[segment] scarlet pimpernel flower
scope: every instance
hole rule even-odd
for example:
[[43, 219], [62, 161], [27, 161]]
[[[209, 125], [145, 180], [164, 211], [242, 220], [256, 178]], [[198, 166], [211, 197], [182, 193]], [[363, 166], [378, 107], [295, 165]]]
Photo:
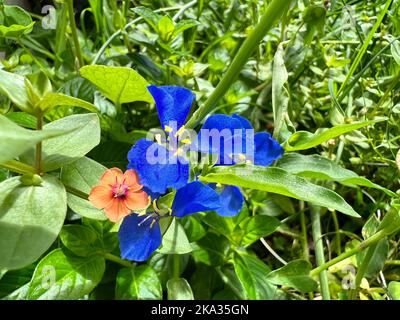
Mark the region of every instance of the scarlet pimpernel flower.
[[144, 210], [148, 205], [149, 201], [147, 193], [142, 190], [143, 186], [139, 182], [138, 174], [133, 170], [128, 170], [124, 173], [118, 168], [112, 168], [105, 171], [100, 180], [100, 184], [92, 189], [89, 196], [89, 200], [96, 208], [103, 209], [110, 220], [116, 222], [128, 215], [135, 210]]

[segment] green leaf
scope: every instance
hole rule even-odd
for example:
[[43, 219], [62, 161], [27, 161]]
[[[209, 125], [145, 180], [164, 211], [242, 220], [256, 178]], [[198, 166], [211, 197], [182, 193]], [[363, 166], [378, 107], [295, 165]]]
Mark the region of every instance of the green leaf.
[[246, 293], [246, 299], [255, 300], [269, 300], [273, 299], [276, 291], [276, 287], [270, 283], [265, 280], [266, 275], [270, 272], [269, 267], [256, 257], [250, 255], [246, 253], [241, 253], [235, 252], [233, 259], [234, 266], [235, 272], [239, 279]]
[[20, 75], [4, 71], [0, 69], [0, 93], [6, 96], [19, 108], [23, 111], [30, 113], [32, 113], [32, 106], [29, 99], [28, 93], [26, 89], [25, 82], [26, 78]]
[[124, 67], [115, 67], [94, 65], [92, 66], [86, 66], [80, 69], [81, 76], [87, 79], [97, 86], [106, 97], [118, 105], [125, 103], [137, 101], [142, 101], [150, 103], [155, 102], [147, 89], [148, 84], [146, 80], [133, 69]]
[[44, 111], [44, 112], [48, 111], [57, 106], [67, 106], [80, 107], [85, 109], [91, 112], [96, 113], [100, 110], [94, 105], [90, 103], [83, 100], [65, 95], [61, 93], [47, 93], [42, 99], [39, 103], [37, 107]]
[[201, 262], [209, 266], [219, 266], [223, 265], [225, 261], [225, 257], [229, 249], [230, 245], [228, 241], [223, 237], [210, 232], [197, 242], [192, 253], [193, 257], [197, 262]]
[[0, 298], [11, 294], [17, 290], [21, 287], [30, 282], [33, 273], [35, 268], [35, 264], [31, 264], [25, 268], [9, 271], [1, 278], [0, 283]]
[[160, 281], [155, 271], [149, 265], [141, 265], [130, 268], [124, 268], [119, 271], [116, 280], [116, 300], [162, 300], [162, 289]]
[[288, 127], [293, 127], [289, 117], [288, 109], [289, 101], [289, 95], [285, 87], [285, 85], [288, 79], [288, 74], [285, 65], [284, 55], [284, 51], [282, 43], [280, 43], [274, 57], [273, 67], [272, 82], [272, 100], [274, 119], [275, 128], [274, 129], [274, 137], [281, 141], [288, 138], [290, 133]]
[[333, 191], [314, 184], [301, 177], [293, 175], [280, 168], [255, 166], [251, 165], [239, 165], [235, 166], [215, 167], [204, 177], [200, 177], [200, 180], [209, 183], [218, 183], [230, 185], [235, 185], [240, 187], [260, 190], [287, 196], [297, 199], [310, 202], [321, 206], [334, 209], [351, 216], [359, 217], [352, 207], [339, 195]]
[[172, 20], [169, 16], [163, 16], [158, 22], [157, 27], [160, 37], [163, 41], [168, 42], [172, 39], [173, 31], [174, 33], [175, 27], [174, 23]]
[[177, 219], [173, 219], [171, 223], [165, 233], [162, 240], [162, 246], [157, 250], [161, 253], [168, 254], [183, 254], [191, 252], [192, 250], [184, 229], [183, 227]]
[[30, 129], [36, 129], [37, 125], [37, 120], [34, 116], [24, 112], [13, 112], [5, 115], [8, 119], [23, 127]]
[[[71, 187], [84, 193], [89, 194], [91, 190], [94, 186], [98, 185], [101, 177], [107, 169], [107, 168], [93, 160], [86, 157], [84, 157], [76, 161], [63, 167], [61, 173], [61, 180], [67, 187]], [[107, 218], [102, 210], [96, 208], [88, 201], [69, 192], [67, 195], [68, 205], [73, 211], [82, 216], [93, 219], [102, 220], [106, 220]]]
[[57, 179], [49, 174], [42, 177], [43, 183], [38, 186], [26, 186], [21, 184], [19, 177], [15, 177], [4, 181], [0, 184], [0, 269], [5, 268], [10, 270], [24, 267], [35, 261], [50, 247], [57, 237], [60, 231], [65, 219], [67, 208], [66, 192], [62, 183]]
[[318, 286], [317, 282], [312, 279], [309, 274], [312, 268], [311, 264], [307, 261], [303, 260], [293, 260], [283, 267], [278, 269], [271, 272], [266, 276], [266, 280], [274, 284], [279, 285], [288, 286], [296, 289], [302, 292], [313, 292]]
[[394, 203], [390, 209], [385, 215], [380, 224], [377, 231], [384, 230], [387, 235], [388, 235], [392, 234], [400, 229], [400, 206], [396, 203]]
[[384, 192], [390, 196], [396, 196], [395, 193], [385, 188], [378, 185], [363, 177], [361, 177], [352, 171], [346, 169], [328, 159], [318, 155], [303, 155], [296, 153], [288, 153], [278, 160], [277, 167], [281, 168], [290, 173], [302, 176], [308, 178], [335, 181], [345, 185], [355, 185], [378, 189]]
[[82, 258], [65, 254], [62, 249], [56, 249], [41, 260], [37, 266], [31, 281], [27, 298], [31, 300], [73, 300], [80, 299], [91, 292], [99, 283], [102, 279], [105, 268], [105, 261], [103, 257], [97, 256]]
[[136, 7], [132, 9], [133, 12], [139, 15], [152, 27], [154, 31], [157, 31], [157, 24], [159, 19], [160, 19], [159, 15], [152, 10], [146, 7]]
[[[66, 117], [50, 123], [44, 126], [43, 132], [57, 130], [68, 130], [73, 131], [62, 136], [53, 139], [49, 142], [45, 141], [43, 145], [42, 167], [44, 171], [51, 171], [57, 169], [75, 161], [83, 157], [100, 142], [100, 125], [98, 116], [92, 113], [90, 114], [79, 114]], [[30, 150], [32, 151], [22, 156], [23, 161], [32, 165], [34, 164], [34, 150]]]
[[179, 279], [173, 278], [175, 279], [171, 279], [167, 282], [168, 300], [194, 300], [194, 298], [192, 290], [189, 284], [186, 279], [181, 278], [177, 278]]
[[391, 45], [391, 53], [396, 63], [400, 66], [400, 42], [399, 40], [395, 40]]
[[98, 253], [102, 249], [95, 246], [94, 244], [98, 238], [96, 232], [89, 228], [85, 226], [79, 225], [65, 225], [62, 229], [60, 234], [60, 238], [64, 246], [72, 252], [77, 255], [83, 257]]
[[358, 122], [347, 124], [343, 124], [327, 129], [318, 129], [315, 133], [311, 133], [306, 131], [298, 131], [289, 137], [284, 146], [286, 151], [295, 151], [309, 149], [319, 145], [324, 142], [344, 134], [367, 126], [372, 125], [379, 121], [384, 121], [382, 120], [374, 120], [372, 121]]
[[387, 239], [381, 239], [376, 245], [375, 249], [369, 263], [364, 275], [364, 276], [368, 278], [372, 278], [377, 275], [377, 273], [383, 269], [389, 252], [389, 243]]
[[36, 145], [38, 142], [66, 134], [72, 130], [65, 128], [61, 129], [53, 129], [45, 131], [34, 131], [22, 128], [12, 121], [1, 115], [0, 116], [0, 163], [2, 163], [11, 160], [25, 152]]
[[30, 33], [32, 31], [34, 23], [31, 18], [29, 14], [19, 6], [15, 6], [5, 5], [1, 11], [0, 9], [0, 37], [11, 38], [18, 38], [24, 34]]
[[254, 216], [248, 217], [242, 221], [239, 225], [242, 231], [243, 237], [241, 240], [241, 245], [246, 246], [251, 244], [259, 240], [260, 238], [265, 237], [273, 233], [281, 224], [279, 220], [273, 217], [262, 215], [258, 215]]
[[400, 282], [391, 281], [388, 286], [388, 290], [391, 297], [395, 300], [400, 300]]
[[174, 39], [180, 34], [186, 30], [194, 27], [198, 25], [199, 23], [195, 20], [181, 20], [175, 24], [175, 27], [172, 35], [172, 39]]

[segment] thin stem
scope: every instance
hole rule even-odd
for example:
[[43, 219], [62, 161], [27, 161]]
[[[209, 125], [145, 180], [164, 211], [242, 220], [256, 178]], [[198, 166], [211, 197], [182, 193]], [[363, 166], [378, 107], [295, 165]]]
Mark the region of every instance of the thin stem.
[[301, 201], [300, 221], [301, 229], [301, 243], [303, 254], [303, 259], [309, 261], [309, 253], [308, 242], [307, 231], [306, 220], [304, 210], [304, 203], [305, 202]]
[[[93, 65], [97, 64], [101, 57], [104, 53], [107, 48], [112, 42], [113, 40], [122, 34], [122, 32], [126, 31], [131, 27], [142, 20], [144, 19], [141, 17], [139, 17], [126, 24], [124, 28], [118, 30], [111, 35], [99, 50], [91, 63], [91, 65]], [[161, 12], [165, 12], [169, 11], [178, 10], [182, 8], [182, 6], [175, 6], [173, 7], [162, 8], [160, 9], [154, 10], [155, 13]]]
[[[40, 175], [42, 174], [42, 141], [41, 141], [36, 144], [35, 164], [36, 172], [36, 173]], [[37, 115], [37, 130], [39, 131], [43, 130], [43, 116], [42, 112], [39, 112]]]
[[173, 278], [174, 278], [178, 279], [180, 276], [180, 259], [179, 255], [175, 254], [174, 254], [172, 258], [173, 258]]
[[[324, 249], [322, 238], [321, 226], [320, 217], [320, 207], [311, 205], [311, 213], [312, 231], [314, 246], [317, 265], [318, 266], [325, 264]], [[319, 277], [320, 279], [321, 293], [324, 300], [330, 300], [330, 296], [328, 276], [326, 270], [320, 272]]]
[[70, 186], [66, 185], [65, 184], [65, 188], [67, 192], [71, 194], [81, 198], [81, 199], [88, 200], [89, 195], [88, 194]]
[[174, 16], [172, 19], [175, 23], [185, 11], [196, 4], [197, 2], [197, 0], [193, 0], [195, 1], [192, 1], [188, 3], [183, 6], [182, 7]]
[[112, 261], [121, 265], [125, 267], [131, 268], [135, 265], [133, 264], [127, 260], [122, 259], [110, 253], [104, 253], [104, 258], [108, 260]]
[[0, 167], [2, 167], [10, 171], [20, 174], [34, 174], [36, 173], [36, 169], [33, 167], [18, 161], [14, 160], [10, 160], [0, 164]]
[[75, 49], [75, 54], [78, 61], [79, 67], [80, 69], [83, 65], [84, 67], [84, 62], [82, 56], [78, 35], [77, 28], [75, 20], [74, 9], [73, 4], [73, 0], [67, 0], [68, 12], [70, 23], [71, 31]]
[[385, 265], [392, 266], [400, 266], [400, 260], [387, 260], [386, 262], [385, 260]]
[[384, 230], [381, 230], [369, 238], [360, 243], [358, 246], [350, 250], [345, 252], [339, 256], [319, 266], [311, 271], [309, 275], [314, 276], [319, 274], [330, 267], [356, 254], [364, 250], [374, 244], [388, 235]]
[[266, 239], [260, 238], [260, 240], [265, 247], [276, 259], [282, 263], [282, 264], [287, 265], [287, 262], [276, 253], [273, 249], [265, 240]]
[[349, 295], [349, 299], [352, 300], [356, 299], [358, 291], [358, 289], [361, 283], [365, 273], [366, 272], [377, 246], [377, 243], [368, 248], [367, 252], [359, 268], [358, 268], [355, 280], [355, 288], [351, 291]]
[[291, 0], [273, 0], [269, 5], [266, 11], [260, 21], [251, 34], [243, 43], [228, 69], [223, 77], [213, 92], [206, 101], [193, 115], [185, 127], [192, 128], [194, 127], [199, 123], [213, 110], [219, 99], [221, 99], [236, 79], [251, 55], [255, 50], [264, 37], [274, 24], [283, 14], [291, 2]]
[[332, 212], [332, 216], [334, 224], [335, 229], [335, 233], [336, 251], [339, 256], [340, 255], [342, 250], [341, 249], [341, 237], [340, 228], [336, 212]]

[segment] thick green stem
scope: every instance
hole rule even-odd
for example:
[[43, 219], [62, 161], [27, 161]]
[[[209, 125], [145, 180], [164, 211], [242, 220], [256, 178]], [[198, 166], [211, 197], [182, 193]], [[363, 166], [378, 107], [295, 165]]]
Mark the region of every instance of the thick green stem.
[[173, 258], [173, 278], [174, 278], [178, 279], [180, 276], [180, 256], [176, 254], [174, 254], [172, 258]]
[[77, 189], [67, 185], [65, 185], [65, 188], [67, 192], [78, 197], [79, 197], [84, 200], [88, 200], [89, 195], [84, 192], [81, 191]]
[[[36, 173], [40, 175], [42, 174], [42, 143], [41, 141], [36, 144], [35, 164], [36, 172]], [[37, 130], [41, 131], [42, 129], [43, 131], [43, 114], [40, 112], [37, 116]]]
[[193, 128], [203, 120], [215, 107], [218, 100], [222, 98], [237, 78], [250, 57], [264, 37], [274, 24], [283, 14], [290, 4], [291, 0], [273, 0], [268, 7], [258, 24], [250, 35], [243, 43], [228, 69], [216, 88], [203, 105], [196, 111], [188, 122], [186, 127]]
[[109, 253], [105, 253], [104, 256], [105, 259], [112, 261], [125, 267], [126, 267], [130, 268], [134, 266], [132, 263], [126, 260], [124, 260], [116, 256]]
[[73, 3], [73, 0], [67, 0], [68, 12], [70, 23], [71, 31], [75, 49], [75, 54], [80, 68], [84, 66], [84, 62], [83, 59], [79, 42], [78, 34], [75, 19]]
[[[311, 206], [311, 213], [312, 231], [314, 246], [317, 265], [318, 266], [325, 264], [324, 249], [322, 238], [321, 226], [320, 217], [320, 208], [316, 206]], [[321, 293], [324, 300], [330, 300], [330, 296], [328, 276], [326, 270], [324, 270], [319, 274], [321, 290]]]
[[319, 274], [330, 267], [356, 254], [375, 244], [380, 240], [387, 236], [389, 234], [383, 230], [381, 230], [369, 238], [360, 243], [358, 246], [350, 250], [345, 252], [339, 256], [319, 266], [311, 271], [310, 273], [311, 277]]

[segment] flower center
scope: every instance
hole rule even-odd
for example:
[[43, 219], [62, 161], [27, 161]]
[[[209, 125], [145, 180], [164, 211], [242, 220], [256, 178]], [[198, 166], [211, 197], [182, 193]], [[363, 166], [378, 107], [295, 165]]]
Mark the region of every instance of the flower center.
[[112, 190], [114, 198], [122, 198], [126, 197], [127, 193], [129, 189], [129, 187], [127, 185], [123, 184], [118, 184], [114, 185], [114, 186]]

